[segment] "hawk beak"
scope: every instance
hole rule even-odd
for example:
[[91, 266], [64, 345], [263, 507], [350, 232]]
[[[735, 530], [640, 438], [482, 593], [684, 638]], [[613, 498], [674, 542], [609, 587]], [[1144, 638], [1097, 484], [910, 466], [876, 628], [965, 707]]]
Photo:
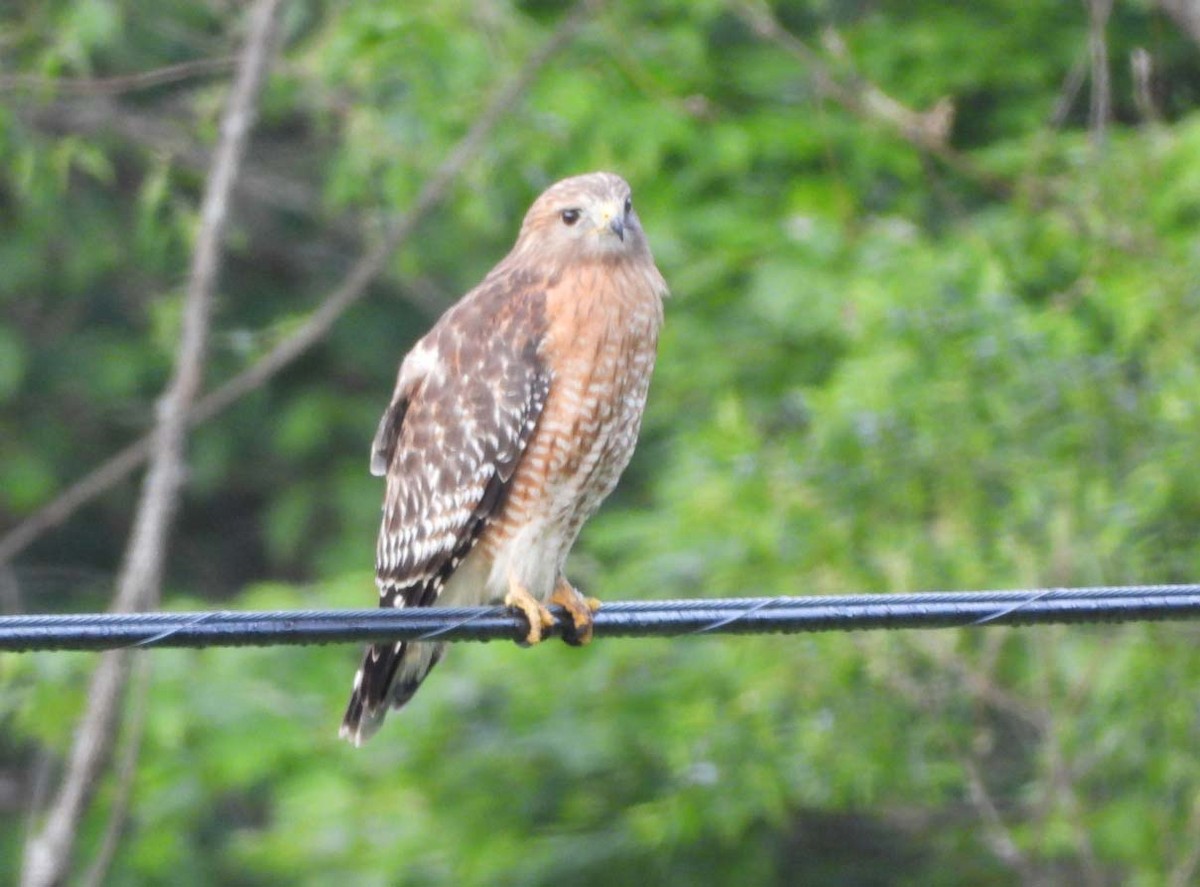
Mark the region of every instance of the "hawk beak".
[[603, 236], [610, 232], [623, 242], [626, 228], [625, 221], [625, 215], [622, 208], [615, 204], [609, 204], [600, 208], [597, 219], [598, 223], [595, 230], [598, 235]]

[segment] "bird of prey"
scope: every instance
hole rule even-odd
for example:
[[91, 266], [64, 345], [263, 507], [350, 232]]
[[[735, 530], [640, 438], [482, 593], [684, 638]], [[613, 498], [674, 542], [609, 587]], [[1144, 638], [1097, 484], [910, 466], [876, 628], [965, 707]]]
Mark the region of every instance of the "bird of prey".
[[[578, 592], [562, 574], [566, 558], [582, 526], [616, 485], [634, 450], [652, 373], [667, 287], [653, 259], [626, 181], [613, 173], [597, 172], [560, 180], [539, 196], [526, 214], [514, 247], [475, 288], [449, 309], [403, 359], [392, 399], [379, 425], [371, 450], [371, 472], [387, 479], [375, 562], [381, 607], [474, 606], [501, 600], [528, 620], [525, 644], [536, 644], [554, 619], [545, 604], [560, 604], [571, 617], [563, 636], [578, 645], [590, 640], [596, 601]], [[445, 643], [404, 641], [370, 645], [356, 676], [340, 734], [358, 746], [378, 729], [388, 710], [405, 704], [444, 653]]]

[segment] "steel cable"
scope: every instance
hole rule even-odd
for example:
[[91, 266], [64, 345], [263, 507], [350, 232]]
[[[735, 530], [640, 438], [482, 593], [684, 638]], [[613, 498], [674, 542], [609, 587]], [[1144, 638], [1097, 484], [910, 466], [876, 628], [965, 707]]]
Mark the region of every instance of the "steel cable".
[[[716, 633], [785, 633], [874, 629], [964, 628], [985, 626], [1200, 619], [1200, 585], [1145, 585], [1104, 587], [787, 597], [606, 602], [595, 616], [596, 637], [642, 637]], [[411, 640], [482, 641], [519, 638], [525, 634], [524, 618], [502, 607], [343, 610], [162, 612], [0, 616], [0, 651], [96, 650], [126, 647], [199, 647]], [[558, 625], [546, 631], [550, 636], [561, 634]]]

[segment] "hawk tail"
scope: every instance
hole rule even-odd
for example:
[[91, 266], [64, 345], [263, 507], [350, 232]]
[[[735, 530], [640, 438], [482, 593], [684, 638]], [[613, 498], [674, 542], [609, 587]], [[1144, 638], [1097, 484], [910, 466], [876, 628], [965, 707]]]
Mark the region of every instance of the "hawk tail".
[[444, 655], [445, 642], [397, 642], [393, 644], [375, 644], [367, 649], [361, 666], [355, 676], [353, 690], [338, 734], [359, 747], [378, 730], [390, 708], [400, 708], [409, 700], [431, 670]]

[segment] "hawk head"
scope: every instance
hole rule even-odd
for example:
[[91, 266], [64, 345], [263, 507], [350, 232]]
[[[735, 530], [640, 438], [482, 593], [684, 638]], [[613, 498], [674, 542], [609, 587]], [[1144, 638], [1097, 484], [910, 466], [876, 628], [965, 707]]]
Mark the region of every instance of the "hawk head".
[[644, 259], [649, 257], [648, 246], [632, 201], [630, 185], [618, 175], [606, 172], [595, 172], [562, 180], [551, 186], [537, 198], [525, 216], [515, 250], [545, 261]]

